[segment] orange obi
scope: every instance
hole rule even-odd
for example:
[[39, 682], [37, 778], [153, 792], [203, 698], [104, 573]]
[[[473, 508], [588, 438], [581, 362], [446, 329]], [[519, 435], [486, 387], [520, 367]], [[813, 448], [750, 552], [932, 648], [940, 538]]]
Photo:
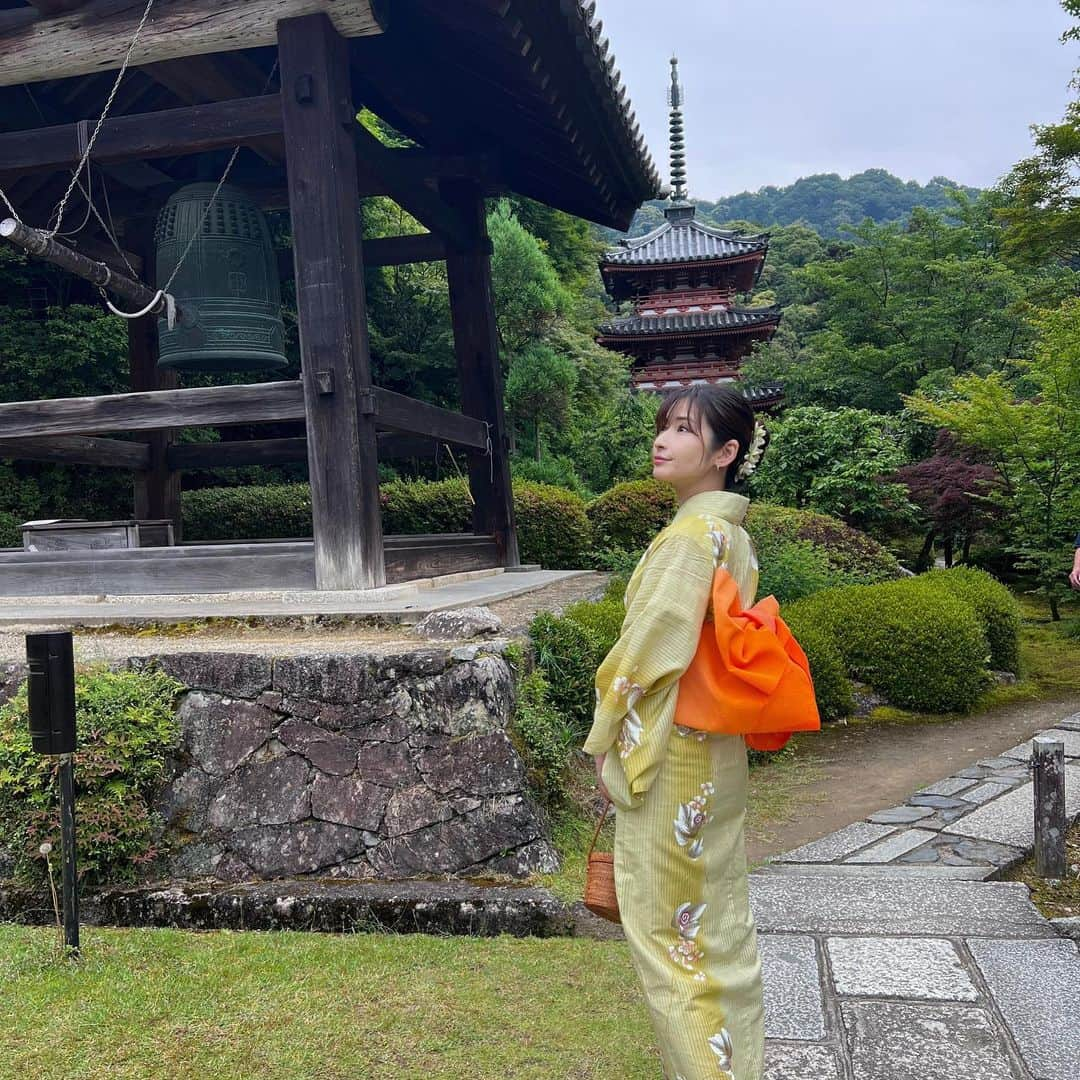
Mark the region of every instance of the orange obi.
[[807, 657], [780, 616], [778, 602], [771, 594], [743, 611], [735, 580], [725, 569], [717, 569], [712, 584], [713, 621], [705, 620], [695, 657], [679, 680], [674, 724], [715, 733], [743, 735], [751, 750], [780, 750], [795, 731], [820, 730], [821, 723]]

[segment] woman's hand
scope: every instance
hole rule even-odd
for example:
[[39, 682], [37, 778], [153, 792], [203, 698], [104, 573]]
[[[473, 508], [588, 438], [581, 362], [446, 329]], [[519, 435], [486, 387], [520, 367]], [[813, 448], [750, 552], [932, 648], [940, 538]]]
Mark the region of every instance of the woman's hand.
[[606, 756], [606, 752], [594, 756], [596, 771], [598, 789], [606, 799], [611, 800], [611, 797], [601, 777], [603, 767]]

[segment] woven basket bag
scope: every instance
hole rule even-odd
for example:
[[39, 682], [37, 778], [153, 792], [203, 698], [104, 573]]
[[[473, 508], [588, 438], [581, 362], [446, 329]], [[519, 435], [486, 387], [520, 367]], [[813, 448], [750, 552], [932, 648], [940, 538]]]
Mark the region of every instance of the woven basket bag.
[[612, 802], [607, 799], [594, 834], [587, 858], [587, 869], [584, 899], [585, 906], [596, 915], [616, 923], [621, 922], [614, 880], [614, 855], [609, 852], [595, 852], [594, 847]]

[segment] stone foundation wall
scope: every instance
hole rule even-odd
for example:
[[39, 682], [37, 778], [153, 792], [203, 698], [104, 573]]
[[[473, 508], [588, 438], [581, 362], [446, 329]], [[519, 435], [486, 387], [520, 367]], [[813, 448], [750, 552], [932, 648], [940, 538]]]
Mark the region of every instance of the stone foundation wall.
[[[161, 669], [188, 687], [178, 706], [183, 740], [159, 802], [173, 850], [166, 876], [234, 881], [305, 875], [363, 879], [396, 879], [450, 874], [526, 876], [559, 868], [544, 813], [527, 791], [524, 766], [506, 731], [513, 711], [513, 676], [498, 647], [429, 647], [396, 654], [303, 655], [279, 657], [229, 653], [188, 653], [129, 659], [123, 666], [134, 670]], [[0, 696], [14, 689], [23, 673], [0, 671]]]

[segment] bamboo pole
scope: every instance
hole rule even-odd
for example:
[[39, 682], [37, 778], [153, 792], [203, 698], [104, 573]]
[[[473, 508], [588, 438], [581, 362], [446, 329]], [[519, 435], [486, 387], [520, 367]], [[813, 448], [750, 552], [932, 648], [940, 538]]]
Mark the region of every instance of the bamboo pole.
[[28, 226], [14, 218], [0, 220], [0, 237], [29, 253], [112, 292], [144, 308], [152, 304], [147, 314], [159, 315], [165, 312], [168, 298], [164, 293], [158, 298], [158, 292], [131, 278], [115, 272], [104, 263], [95, 261], [52, 239], [40, 230]]

